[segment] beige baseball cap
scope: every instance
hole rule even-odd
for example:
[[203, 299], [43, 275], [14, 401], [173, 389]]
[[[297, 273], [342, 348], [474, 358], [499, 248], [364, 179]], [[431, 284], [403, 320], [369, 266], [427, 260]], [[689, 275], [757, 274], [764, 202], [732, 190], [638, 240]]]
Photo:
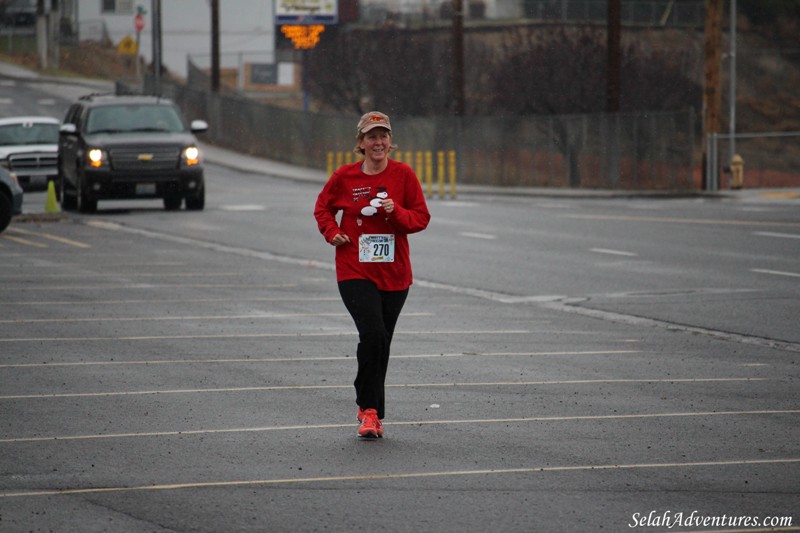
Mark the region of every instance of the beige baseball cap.
[[381, 112], [372, 111], [363, 115], [360, 120], [357, 127], [357, 134], [365, 133], [377, 127], [381, 127], [385, 128], [391, 132], [391, 127], [389, 117]]

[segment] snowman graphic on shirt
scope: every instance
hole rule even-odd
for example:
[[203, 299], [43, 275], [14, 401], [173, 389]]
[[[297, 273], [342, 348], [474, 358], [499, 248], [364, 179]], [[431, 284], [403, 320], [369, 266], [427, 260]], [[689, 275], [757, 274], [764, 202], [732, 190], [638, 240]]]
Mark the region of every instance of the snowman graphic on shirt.
[[376, 214], [381, 205], [382, 200], [388, 198], [388, 193], [385, 187], [379, 187], [378, 191], [374, 197], [370, 198], [369, 205], [362, 208], [360, 213], [365, 216], [372, 216]]

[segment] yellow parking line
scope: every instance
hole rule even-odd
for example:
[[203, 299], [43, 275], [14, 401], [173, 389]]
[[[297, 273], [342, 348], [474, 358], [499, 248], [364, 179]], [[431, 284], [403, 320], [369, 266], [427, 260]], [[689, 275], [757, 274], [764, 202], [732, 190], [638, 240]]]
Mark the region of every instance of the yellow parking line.
[[762, 193], [755, 196], [761, 198], [800, 198], [800, 193], [792, 192], [771, 192], [767, 193]]
[[295, 478], [284, 478], [249, 480], [217, 481], [173, 484], [158, 484], [128, 487], [112, 487], [48, 490], [38, 490], [19, 492], [0, 493], [0, 498], [11, 498], [65, 495], [154, 491], [212, 488], [245, 487], [310, 483], [392, 480], [473, 476], [535, 474], [550, 472], [612, 471], [618, 470], [695, 468], [735, 466], [770, 465], [800, 463], [800, 458], [780, 458], [778, 459], [738, 459], [711, 461], [656, 463], [610, 464], [559, 466], [542, 466], [496, 469], [483, 469], [400, 473], [368, 474]]
[[0, 238], [11, 241], [28, 246], [36, 248], [49, 248], [46, 244], [39, 243], [18, 237], [16, 237], [6, 234], [0, 236]]
[[59, 242], [80, 248], [90, 248], [91, 245], [84, 243], [61, 237], [47, 233], [34, 232], [15, 227], [13, 230], [14, 232], [30, 236], [35, 236], [54, 241]]

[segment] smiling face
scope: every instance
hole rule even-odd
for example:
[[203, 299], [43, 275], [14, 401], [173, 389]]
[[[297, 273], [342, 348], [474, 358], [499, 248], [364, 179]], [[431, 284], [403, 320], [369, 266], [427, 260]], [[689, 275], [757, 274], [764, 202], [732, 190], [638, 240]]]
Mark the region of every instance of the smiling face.
[[365, 158], [377, 163], [381, 162], [386, 159], [390, 151], [392, 138], [390, 131], [382, 127], [378, 127], [372, 129], [367, 132], [360, 138], [358, 146], [363, 153]]

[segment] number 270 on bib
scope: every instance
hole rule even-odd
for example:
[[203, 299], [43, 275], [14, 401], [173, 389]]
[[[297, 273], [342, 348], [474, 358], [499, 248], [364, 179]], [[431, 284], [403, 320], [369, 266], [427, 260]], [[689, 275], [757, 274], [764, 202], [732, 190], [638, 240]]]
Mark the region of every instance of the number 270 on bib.
[[395, 235], [391, 234], [362, 234], [359, 238], [359, 262], [394, 262], [395, 242]]

